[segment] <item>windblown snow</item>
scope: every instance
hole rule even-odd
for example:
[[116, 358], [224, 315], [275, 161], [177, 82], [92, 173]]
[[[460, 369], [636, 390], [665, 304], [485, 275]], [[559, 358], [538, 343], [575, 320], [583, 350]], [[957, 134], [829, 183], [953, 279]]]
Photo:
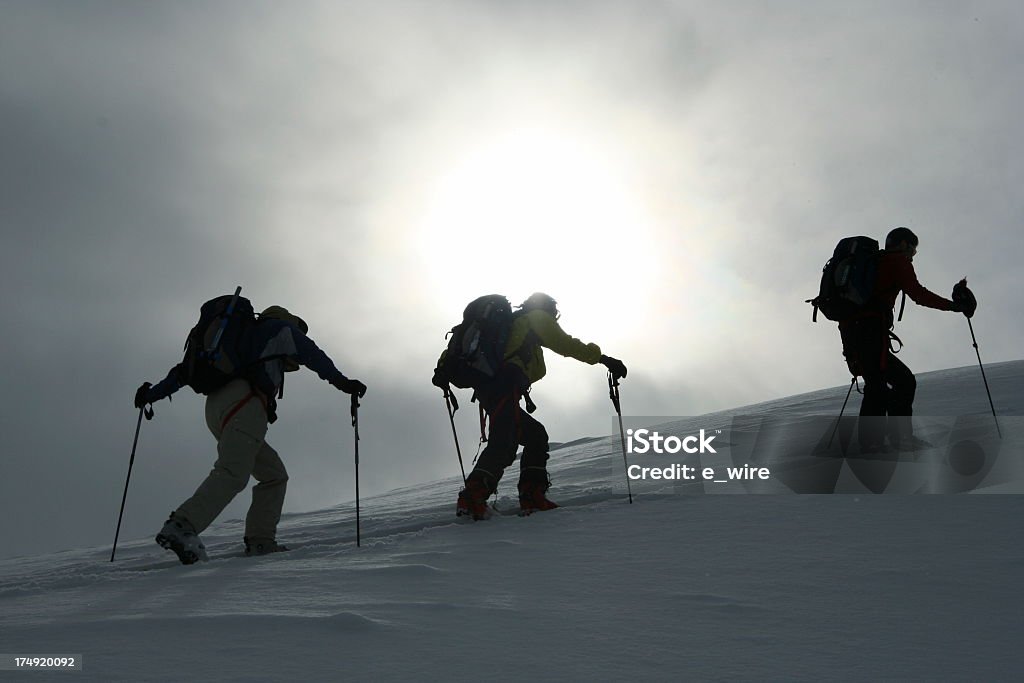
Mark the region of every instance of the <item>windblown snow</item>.
[[[241, 520], [218, 522], [203, 535], [212, 559], [206, 564], [182, 566], [147, 538], [122, 543], [113, 564], [105, 547], [0, 561], [0, 651], [7, 657], [24, 654], [81, 655], [81, 672], [0, 670], [3, 680], [175, 681], [468, 680], [507, 681], [744, 679], [749, 680], [1017, 680], [1024, 668], [1019, 638], [1024, 629], [1024, 549], [1021, 544], [1024, 497], [1018, 479], [959, 495], [699, 495], [635, 489], [632, 505], [624, 494], [618, 435], [570, 444], [552, 451], [550, 496], [564, 507], [532, 516], [497, 515], [485, 522], [462, 522], [453, 517], [459, 477], [399, 490], [361, 501], [361, 547], [356, 547], [353, 505], [285, 517], [278, 536], [292, 551], [251, 560], [240, 555]], [[916, 410], [921, 416], [992, 415], [977, 366], [920, 375]], [[985, 367], [1006, 440], [1012, 439], [1024, 407], [1024, 360]], [[736, 415], [836, 415], [848, 388], [843, 386], [738, 409]], [[499, 489], [497, 507], [513, 510], [516, 464]], [[672, 424], [666, 431], [677, 434], [730, 417], [724, 413]], [[1000, 453], [1019, 465], [1020, 449]]]

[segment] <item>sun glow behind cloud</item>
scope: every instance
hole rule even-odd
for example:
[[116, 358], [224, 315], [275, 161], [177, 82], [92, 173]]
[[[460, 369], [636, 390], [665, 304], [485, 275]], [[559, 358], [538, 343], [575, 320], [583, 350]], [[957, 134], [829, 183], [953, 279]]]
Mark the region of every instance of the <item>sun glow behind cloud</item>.
[[474, 295], [498, 291], [516, 299], [535, 291], [546, 291], [557, 298], [576, 324], [590, 333], [607, 332], [607, 310], [636, 304], [637, 294], [653, 286], [659, 265], [651, 236], [650, 219], [625, 164], [613, 148], [572, 130], [543, 126], [518, 126], [466, 144], [448, 167], [441, 168], [424, 196], [423, 214], [417, 218], [414, 242], [433, 295], [459, 306]]

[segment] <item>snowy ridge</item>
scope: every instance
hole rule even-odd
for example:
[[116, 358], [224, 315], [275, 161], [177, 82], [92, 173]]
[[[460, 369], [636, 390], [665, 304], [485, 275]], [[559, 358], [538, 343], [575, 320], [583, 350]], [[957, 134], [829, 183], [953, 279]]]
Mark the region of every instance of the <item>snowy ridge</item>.
[[[204, 533], [212, 561], [184, 568], [147, 538], [121, 543], [116, 563], [109, 563], [109, 547], [0, 561], [0, 629], [3, 653], [78, 653], [85, 661], [75, 680], [432, 680], [452, 677], [489, 680], [874, 679], [1011, 680], [1024, 666], [1017, 643], [1024, 607], [1018, 584], [1024, 563], [1019, 537], [1024, 497], [1016, 495], [910, 496], [752, 496], [637, 495], [630, 506], [614, 480], [618, 441], [600, 437], [552, 451], [550, 496], [565, 507], [529, 517], [501, 516], [476, 524], [453, 517], [457, 477], [362, 500], [362, 548], [356, 548], [353, 505], [284, 517], [279, 536], [293, 551], [257, 559], [240, 557], [241, 520], [225, 520]], [[988, 407], [977, 366], [919, 375], [918, 408], [921, 415], [985, 414]], [[699, 418], [706, 425], [735, 414], [835, 414], [848, 387], [838, 387]], [[1024, 361], [986, 367], [996, 406], [1005, 415], [1024, 414]], [[499, 489], [498, 507], [515, 507], [515, 464]], [[64, 680], [68, 672], [35, 672], [33, 680]], [[0, 670], [0, 679], [25, 680], [26, 674]]]

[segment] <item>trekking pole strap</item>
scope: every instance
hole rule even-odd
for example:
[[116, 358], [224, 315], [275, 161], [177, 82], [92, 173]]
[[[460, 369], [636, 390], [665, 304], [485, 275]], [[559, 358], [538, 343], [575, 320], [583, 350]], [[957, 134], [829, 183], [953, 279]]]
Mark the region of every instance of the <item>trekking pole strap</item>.
[[609, 396], [617, 413], [621, 416], [620, 397], [618, 388], [619, 386], [617, 378], [614, 378], [610, 370], [607, 375], [609, 390]]

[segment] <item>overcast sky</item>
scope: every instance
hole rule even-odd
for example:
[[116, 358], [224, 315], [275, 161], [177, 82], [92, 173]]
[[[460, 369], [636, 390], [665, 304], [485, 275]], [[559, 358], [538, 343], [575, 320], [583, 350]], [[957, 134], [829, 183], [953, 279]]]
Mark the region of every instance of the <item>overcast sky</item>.
[[[848, 382], [834, 323], [811, 323], [806, 299], [816, 294], [821, 267], [840, 237], [910, 226], [922, 239], [915, 265], [922, 283], [945, 296], [966, 275], [980, 302], [975, 328], [985, 361], [1021, 359], [1022, 167], [1024, 163], [1024, 6], [1017, 2], [279, 2], [0, 2], [0, 223], [4, 348], [0, 477], [0, 557], [107, 543], [113, 535], [135, 423], [132, 396], [141, 381], [158, 381], [180, 358], [182, 342], [203, 301], [240, 285], [257, 308], [283, 304], [309, 321], [311, 335], [345, 373], [370, 385], [361, 416], [362, 491], [366, 494], [459, 473], [443, 402], [429, 381], [434, 362], [465, 303], [479, 294], [501, 291], [517, 302], [539, 289], [559, 299], [564, 329], [628, 363], [622, 406], [631, 415], [691, 415]], [[345, 397], [307, 371], [289, 376], [279, 420], [268, 434], [292, 474], [285, 512], [321, 508], [352, 498], [352, 436]], [[122, 537], [150, 536], [207, 473], [216, 453], [203, 421], [203, 399], [185, 389], [143, 426]], [[549, 375], [533, 390], [541, 418], [556, 441], [609, 432], [611, 411], [602, 370], [549, 355]], [[976, 363], [964, 318], [910, 305], [898, 332], [907, 345], [901, 357], [917, 372]], [[475, 451], [475, 412], [459, 414], [464, 452]], [[247, 492], [223, 516], [244, 515]]]

